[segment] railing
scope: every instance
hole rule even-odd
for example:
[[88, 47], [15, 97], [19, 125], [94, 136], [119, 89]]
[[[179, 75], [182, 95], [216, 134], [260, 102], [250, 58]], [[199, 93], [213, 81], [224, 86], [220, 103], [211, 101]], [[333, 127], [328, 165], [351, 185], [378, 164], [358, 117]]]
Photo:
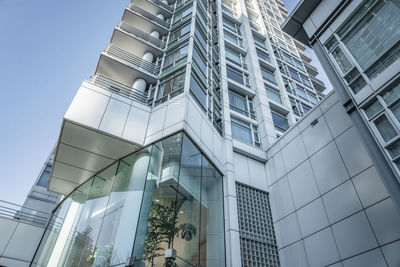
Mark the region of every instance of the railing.
[[129, 24], [125, 22], [121, 21], [118, 26], [125, 31], [141, 39], [158, 47], [164, 50], [166, 43], [146, 33], [141, 31]]
[[169, 24], [165, 21], [152, 14], [137, 6], [131, 3], [129, 6], [129, 9], [133, 11], [154, 22], [165, 28], [169, 28]]
[[158, 0], [148, 0], [160, 6], [170, 12], [173, 12], [173, 8], [166, 4]]
[[0, 216], [10, 219], [42, 227], [46, 227], [49, 217], [50, 219], [50, 214], [45, 212], [26, 207], [11, 203], [6, 201], [0, 200]]
[[115, 45], [111, 44], [105, 49], [105, 52], [111, 55], [113, 55], [130, 63], [136, 66], [145, 70], [155, 76], [159, 75], [160, 67], [137, 56], [132, 54], [121, 48]]
[[89, 82], [102, 88], [123, 96], [140, 103], [148, 105], [147, 104], [147, 97], [145, 93], [141, 91], [137, 90], [118, 82], [100, 74], [97, 74], [93, 76]]
[[304, 61], [303, 62], [306, 68], [312, 69], [314, 72], [318, 73], [318, 72], [317, 68], [310, 64]]

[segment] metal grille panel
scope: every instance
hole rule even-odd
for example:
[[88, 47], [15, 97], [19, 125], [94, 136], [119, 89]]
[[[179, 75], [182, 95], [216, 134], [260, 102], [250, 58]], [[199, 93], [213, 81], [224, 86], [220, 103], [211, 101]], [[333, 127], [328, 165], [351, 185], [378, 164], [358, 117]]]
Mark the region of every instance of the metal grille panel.
[[236, 184], [238, 212], [239, 218], [240, 240], [242, 264], [243, 267], [278, 267], [280, 266], [273, 225], [268, 193], [239, 183]]

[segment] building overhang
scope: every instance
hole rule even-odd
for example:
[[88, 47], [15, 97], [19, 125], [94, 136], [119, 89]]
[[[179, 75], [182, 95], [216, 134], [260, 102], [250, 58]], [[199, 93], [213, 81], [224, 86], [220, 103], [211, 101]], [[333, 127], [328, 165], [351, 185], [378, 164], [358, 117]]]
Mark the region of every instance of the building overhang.
[[282, 30], [294, 38], [305, 44], [309, 47], [308, 37], [303, 27], [303, 24], [316, 8], [323, 0], [301, 0], [296, 6], [284, 22], [281, 27]]
[[49, 191], [67, 195], [84, 182], [91, 177], [120, 158], [141, 148], [141, 146], [98, 130], [89, 127], [64, 118], [61, 129], [51, 175], [48, 187]]

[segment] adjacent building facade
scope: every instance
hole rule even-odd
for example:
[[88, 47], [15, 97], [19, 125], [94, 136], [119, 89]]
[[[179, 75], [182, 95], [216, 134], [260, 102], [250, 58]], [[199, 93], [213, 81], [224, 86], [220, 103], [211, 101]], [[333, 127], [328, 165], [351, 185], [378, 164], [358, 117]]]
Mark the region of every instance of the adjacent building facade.
[[66, 196], [57, 206], [35, 252], [25, 258], [31, 258], [30, 266], [165, 266], [397, 266], [400, 261], [396, 253], [400, 243], [400, 216], [396, 206], [396, 197], [382, 178], [382, 167], [359, 134], [358, 123], [352, 120], [339, 100], [341, 93], [332, 93], [324, 98], [324, 84], [315, 77], [318, 73], [310, 63], [311, 59], [304, 51], [307, 40], [297, 41], [279, 28], [288, 15], [280, 0], [179, 0], [175, 1], [133, 0], [124, 11], [122, 19], [115, 29], [110, 43], [101, 55], [94, 75], [82, 84], [64, 118], [53, 161], [48, 190]]

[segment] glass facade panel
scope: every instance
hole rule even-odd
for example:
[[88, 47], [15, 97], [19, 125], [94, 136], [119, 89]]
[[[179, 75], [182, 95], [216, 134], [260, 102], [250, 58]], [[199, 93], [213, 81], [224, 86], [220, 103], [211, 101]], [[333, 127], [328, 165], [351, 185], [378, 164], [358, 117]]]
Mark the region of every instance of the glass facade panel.
[[38, 186], [47, 187], [50, 177], [51, 168], [53, 168], [49, 165], [46, 165], [45, 169], [44, 170], [37, 183]]
[[[134, 266], [204, 266], [225, 266], [222, 176], [190, 140], [186, 135], [179, 133], [140, 150], [114, 163], [80, 186], [69, 196], [55, 210], [33, 261], [33, 266], [125, 266], [127, 260], [134, 259]], [[177, 257], [174, 262], [165, 259], [164, 254], [167, 248], [176, 249]]]
[[382, 115], [375, 120], [374, 123], [376, 127], [380, 133], [382, 137], [386, 143], [388, 141], [397, 135], [396, 131], [395, 130], [387, 118], [386, 115]]
[[389, 1], [378, 1], [377, 5], [369, 11], [367, 15], [356, 25], [344, 39], [343, 41], [346, 46], [355, 59], [364, 71], [377, 60], [396, 43], [400, 40], [400, 18], [399, 14], [400, 10], [400, 2], [397, 0], [391, 0]]
[[334, 58], [339, 67], [342, 71], [344, 73], [346, 73], [351, 69], [352, 65], [339, 46], [337, 48], [332, 51], [332, 55]]

